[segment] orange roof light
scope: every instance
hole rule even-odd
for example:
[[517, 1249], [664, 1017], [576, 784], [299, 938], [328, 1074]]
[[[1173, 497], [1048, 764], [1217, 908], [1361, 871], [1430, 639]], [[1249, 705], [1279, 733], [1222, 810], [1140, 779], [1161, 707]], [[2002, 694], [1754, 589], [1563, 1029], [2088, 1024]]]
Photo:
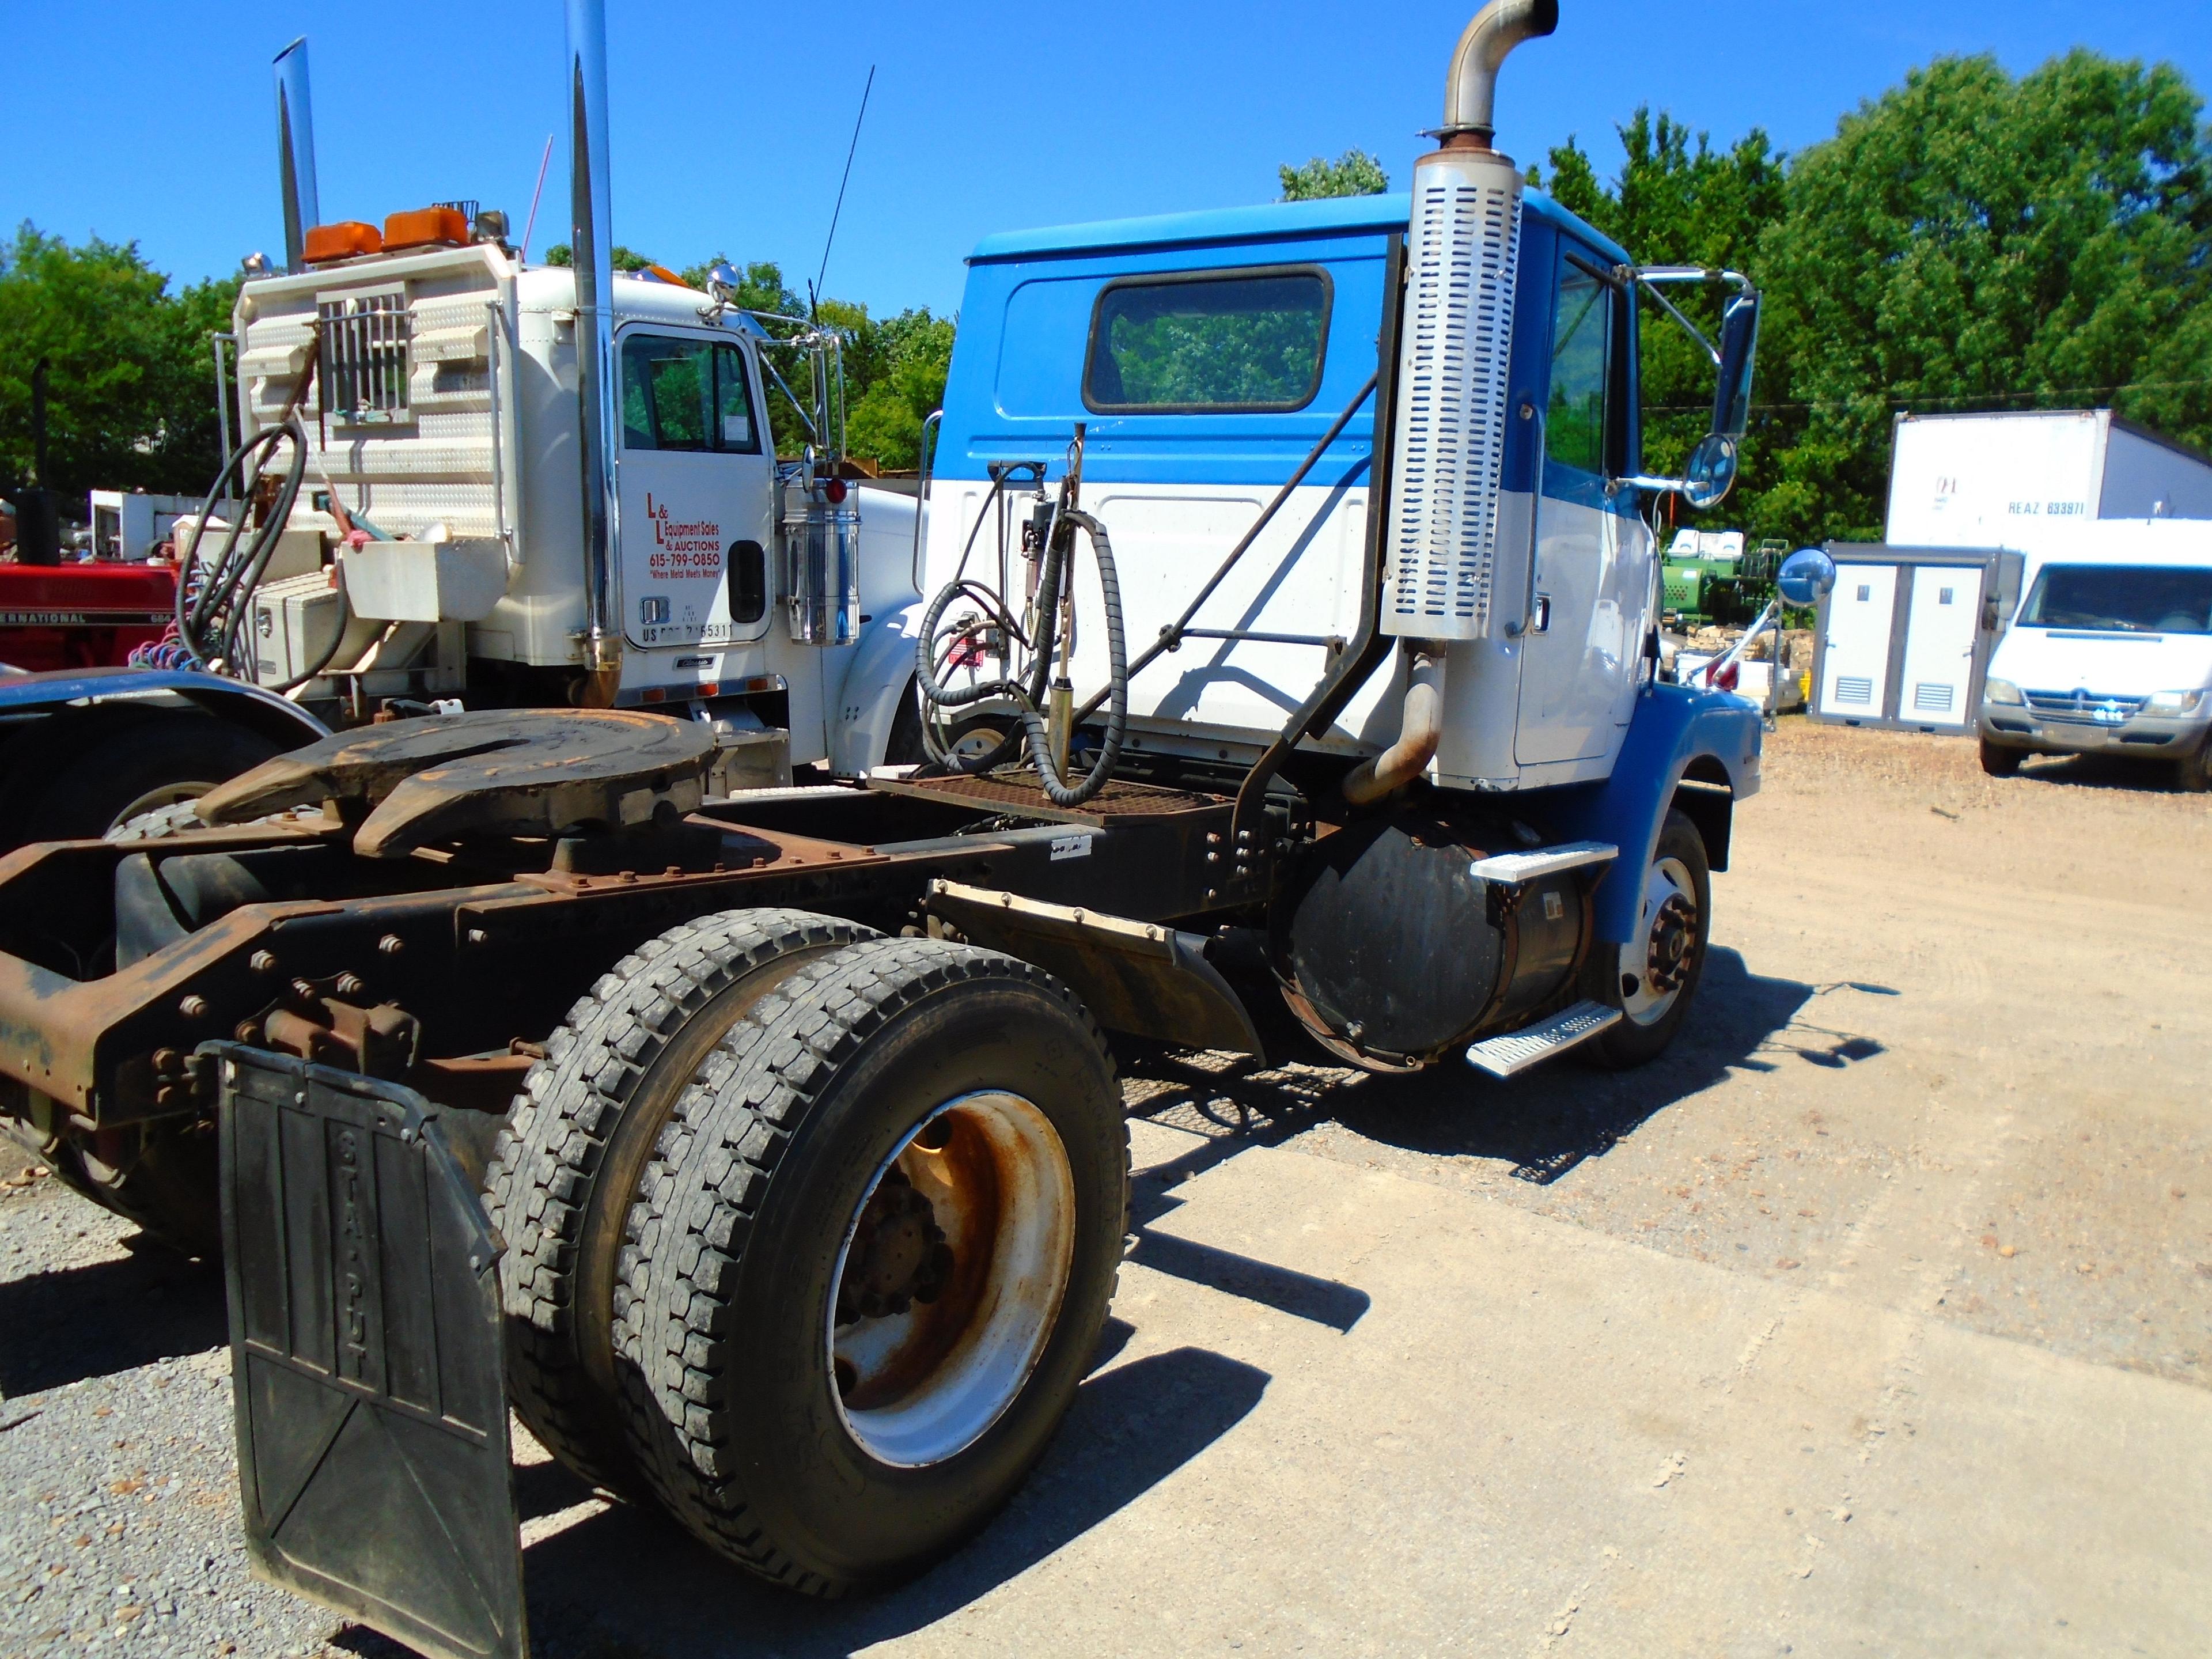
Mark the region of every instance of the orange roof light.
[[304, 235], [303, 255], [307, 263], [314, 264], [380, 252], [386, 245], [376, 226], [358, 222], [340, 222], [309, 228]]
[[452, 207], [435, 206], [392, 214], [385, 221], [382, 245], [386, 251], [437, 246], [464, 246], [470, 240], [467, 216]]

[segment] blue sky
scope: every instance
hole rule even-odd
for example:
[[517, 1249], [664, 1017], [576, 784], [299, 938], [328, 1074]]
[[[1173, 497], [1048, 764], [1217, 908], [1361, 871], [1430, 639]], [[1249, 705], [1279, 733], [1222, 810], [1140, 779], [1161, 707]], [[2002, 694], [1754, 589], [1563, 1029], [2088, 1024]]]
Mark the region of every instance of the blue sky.
[[[1359, 145], [1376, 154], [1400, 183], [1439, 112], [1445, 60], [1474, 0], [1385, 0], [1380, 4], [1123, 0], [1109, 5], [848, 4], [812, 11], [812, 34], [793, 26], [806, 9], [610, 2], [615, 228], [619, 240], [678, 265], [716, 252], [815, 270], [867, 66], [878, 70], [826, 288], [884, 310], [957, 307], [964, 253], [994, 230], [1272, 199], [1277, 164]], [[0, 141], [0, 227], [27, 218], [49, 233], [137, 240], [154, 264], [188, 279], [231, 269], [247, 250], [279, 248], [270, 58], [295, 33], [310, 37], [323, 216], [369, 218], [441, 198], [475, 197], [522, 222], [558, 102], [562, 15], [558, 0], [379, 0], [372, 5], [0, 0], [0, 38], [9, 45], [5, 138]], [[1525, 161], [1575, 132], [1607, 170], [1619, 158], [1613, 125], [1646, 100], [1728, 142], [1755, 125], [1790, 149], [1828, 136], [1838, 116], [1937, 53], [1990, 51], [2017, 73], [2073, 45], [2178, 64], [2201, 91], [2212, 90], [2212, 5], [2203, 0], [1869, 1], [1698, 7], [1563, 0], [1560, 33], [1516, 54], [1500, 88], [1500, 146]], [[532, 251], [564, 238], [557, 144]]]

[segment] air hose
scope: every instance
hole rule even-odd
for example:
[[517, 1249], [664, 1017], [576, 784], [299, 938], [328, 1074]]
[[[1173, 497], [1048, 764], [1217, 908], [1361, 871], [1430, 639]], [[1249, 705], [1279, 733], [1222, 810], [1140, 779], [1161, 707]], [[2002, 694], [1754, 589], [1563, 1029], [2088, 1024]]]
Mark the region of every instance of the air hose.
[[[1002, 597], [979, 581], [958, 574], [935, 598], [925, 616], [918, 646], [917, 680], [922, 696], [937, 709], [953, 709], [997, 698], [1014, 703], [1030, 757], [1048, 799], [1062, 808], [1079, 806], [1095, 797], [1111, 777], [1127, 735], [1127, 672], [1118, 578], [1107, 531], [1093, 516], [1070, 507], [1056, 511], [1040, 558], [1033, 637], [1024, 636]], [[1109, 655], [1109, 684], [1103, 744], [1089, 770], [1071, 784], [1054, 752], [1054, 735], [1043, 711], [1056, 654], [1066, 672], [1066, 645], [1060, 633], [1074, 578], [1074, 532], [1087, 537], [1098, 568]], [[983, 606], [994, 628], [1029, 652], [1027, 672], [1012, 672], [1011, 652], [1000, 650], [1001, 674], [954, 687], [939, 677], [942, 670], [980, 663], [981, 653], [964, 629], [952, 630], [951, 648], [939, 653], [940, 627], [949, 607], [963, 597]], [[987, 755], [966, 759], [951, 755], [939, 740], [933, 720], [923, 721], [924, 740], [933, 760], [954, 771], [969, 774], [988, 771], [1002, 762], [1015, 740], [1002, 742]]]
[[[179, 551], [176, 598], [171, 634], [148, 653], [149, 659], [213, 672], [257, 683], [252, 639], [251, 600], [274, 556], [306, 477], [309, 456], [307, 435], [298, 413], [299, 402], [314, 377], [319, 343], [319, 336], [281, 418], [236, 449], [218, 474], [201, 507], [187, 545]], [[209, 521], [235, 478], [237, 501], [249, 502], [256, 496], [280, 445], [289, 442], [291, 453], [274, 499], [249, 539], [244, 539], [246, 513], [236, 514], [214, 558], [204, 565], [199, 558]], [[338, 587], [338, 611], [329, 645], [307, 672], [268, 689], [281, 694], [295, 690], [321, 675], [337, 654], [351, 618], [343, 585]]]

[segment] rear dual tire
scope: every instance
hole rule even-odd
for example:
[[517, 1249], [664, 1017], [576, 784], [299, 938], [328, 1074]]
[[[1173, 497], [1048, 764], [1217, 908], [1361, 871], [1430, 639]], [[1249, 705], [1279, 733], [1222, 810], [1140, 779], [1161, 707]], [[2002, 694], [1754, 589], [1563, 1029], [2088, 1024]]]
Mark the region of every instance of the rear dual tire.
[[771, 909], [713, 915], [664, 933], [621, 960], [573, 1008], [531, 1072], [500, 1134], [486, 1181], [487, 1211], [509, 1246], [501, 1266], [511, 1398], [524, 1423], [550, 1453], [594, 1485], [623, 1493], [639, 1486], [620, 1432], [609, 1334], [623, 1231], [637, 1184], [670, 1111], [724, 1036], [785, 976], [820, 955], [879, 936], [872, 928], [809, 913]]
[[[1014, 958], [939, 940], [860, 945], [800, 969], [738, 1025], [672, 1114], [631, 1212], [615, 1334], [631, 1456], [672, 1515], [723, 1556], [782, 1585], [821, 1596], [886, 1584], [927, 1566], [983, 1526], [1042, 1454], [1089, 1364], [1114, 1289], [1127, 1214], [1127, 1143], [1113, 1065], [1099, 1030], [1066, 987]], [[935, 1263], [926, 1287], [914, 1264]]]

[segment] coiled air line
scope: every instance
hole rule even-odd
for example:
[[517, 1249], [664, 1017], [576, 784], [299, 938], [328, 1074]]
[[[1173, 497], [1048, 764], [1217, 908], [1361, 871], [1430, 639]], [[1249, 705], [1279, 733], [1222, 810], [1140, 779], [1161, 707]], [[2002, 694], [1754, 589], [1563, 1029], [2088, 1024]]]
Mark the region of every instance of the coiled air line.
[[[257, 683], [251, 634], [251, 600], [276, 552], [306, 477], [310, 446], [297, 406], [315, 374], [320, 342], [318, 335], [281, 418], [235, 450], [213, 483], [202, 506], [187, 546], [179, 550], [173, 620], [175, 636], [191, 667], [211, 672], [218, 662], [231, 677]], [[202, 571], [198, 566], [207, 524], [234, 477], [239, 481], [236, 500], [249, 504], [267, 473], [278, 445], [289, 442], [291, 456], [272, 502], [250, 539], [241, 543], [246, 514], [236, 513], [212, 562]], [[329, 645], [307, 672], [267, 689], [281, 694], [295, 690], [321, 675], [336, 655], [347, 630], [350, 612], [342, 584], [338, 589], [338, 613]]]
[[[968, 554], [1005, 481], [999, 478], [972, 531], [957, 573], [933, 601], [924, 618], [917, 650], [917, 682], [921, 695], [934, 709], [955, 709], [995, 698], [1012, 702], [1024, 731], [978, 757], [958, 757], [945, 747], [931, 719], [922, 722], [925, 745], [933, 762], [957, 774], [978, 775], [1000, 765], [1023, 738], [1047, 796], [1057, 807], [1077, 807], [1094, 798], [1111, 777], [1126, 737], [1128, 678], [1118, 577], [1108, 533], [1099, 520], [1072, 505], [1079, 477], [1080, 429], [1074, 459], [1044, 536], [1028, 630], [1017, 623], [1003, 593], [964, 574]], [[1066, 777], [1066, 747], [1073, 737], [1068, 674], [1073, 656], [1075, 536], [1079, 531], [1088, 539], [1098, 568], [1109, 656], [1106, 721], [1101, 747], [1091, 768], [1073, 784]], [[952, 667], [980, 665], [985, 648], [970, 626], [957, 627], [940, 635], [945, 613], [962, 597], [980, 605], [999, 636], [1000, 675], [955, 687], [941, 678]], [[1029, 654], [1025, 672], [1014, 667], [1015, 647]]]

